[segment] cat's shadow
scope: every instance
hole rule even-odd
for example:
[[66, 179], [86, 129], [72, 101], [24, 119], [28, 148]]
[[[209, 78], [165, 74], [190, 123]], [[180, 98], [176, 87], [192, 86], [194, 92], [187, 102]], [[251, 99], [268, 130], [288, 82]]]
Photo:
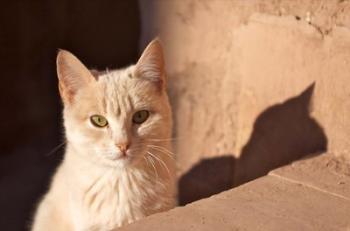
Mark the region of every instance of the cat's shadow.
[[234, 158], [232, 154], [203, 160], [191, 169], [179, 179], [179, 204], [183, 205], [196, 200], [204, 198], [247, 182], [254, 179], [267, 174], [271, 170], [289, 163], [310, 154], [321, 153], [327, 149], [327, 138], [322, 128], [315, 119], [310, 116], [310, 109], [314, 88], [314, 84], [308, 87], [298, 96], [288, 99], [283, 103], [271, 106], [261, 113], [256, 119], [251, 136], [246, 144], [243, 148], [239, 159]]

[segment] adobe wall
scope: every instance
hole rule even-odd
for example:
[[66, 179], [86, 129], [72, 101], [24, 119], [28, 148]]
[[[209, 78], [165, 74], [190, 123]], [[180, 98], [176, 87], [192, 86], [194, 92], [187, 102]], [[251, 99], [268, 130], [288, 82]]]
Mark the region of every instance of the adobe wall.
[[179, 173], [180, 200], [182, 204], [207, 196], [243, 183], [260, 176], [275, 168], [310, 154], [328, 151], [341, 158], [350, 159], [349, 147], [350, 138], [350, 1], [320, 1], [316, 0], [302, 1], [224, 1], [220, 0], [204, 1], [191, 0], [183, 1], [155, 1], [141, 4], [144, 32], [141, 47], [155, 35], [159, 33], [165, 47], [169, 85], [175, 120], [175, 152], [177, 156]]

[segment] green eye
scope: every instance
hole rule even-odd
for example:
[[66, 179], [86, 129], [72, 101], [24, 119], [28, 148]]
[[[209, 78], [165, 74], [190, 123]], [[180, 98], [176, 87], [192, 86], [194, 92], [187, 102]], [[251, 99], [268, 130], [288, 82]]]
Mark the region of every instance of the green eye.
[[137, 124], [140, 124], [146, 121], [149, 116], [149, 111], [146, 110], [142, 110], [137, 112], [133, 115], [132, 121]]
[[101, 127], [100, 128], [104, 127], [108, 125], [108, 122], [106, 118], [100, 115], [94, 115], [90, 117], [90, 120], [93, 125], [97, 127]]

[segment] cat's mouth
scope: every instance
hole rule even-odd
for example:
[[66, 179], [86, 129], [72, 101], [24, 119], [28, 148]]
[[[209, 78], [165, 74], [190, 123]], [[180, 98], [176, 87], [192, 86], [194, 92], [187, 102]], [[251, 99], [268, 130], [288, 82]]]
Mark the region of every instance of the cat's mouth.
[[99, 154], [98, 155], [107, 161], [112, 165], [116, 165], [129, 166], [130, 164], [134, 164], [144, 156], [142, 153], [146, 152], [146, 151], [139, 149], [136, 150], [130, 149], [123, 152], [117, 149], [110, 149], [108, 150], [100, 150]]
[[114, 153], [111, 155], [107, 155], [107, 158], [113, 161], [118, 162], [122, 162], [127, 163], [131, 162], [135, 159], [137, 159], [135, 155], [130, 152], [123, 153], [121, 152], [117, 152], [119, 153]]
[[131, 155], [126, 154], [123, 154], [119, 155], [115, 155], [109, 156], [109, 159], [116, 161], [121, 160], [130, 160], [132, 158]]
[[129, 155], [122, 155], [118, 157], [117, 156], [116, 161], [131, 161], [132, 159], [133, 158]]

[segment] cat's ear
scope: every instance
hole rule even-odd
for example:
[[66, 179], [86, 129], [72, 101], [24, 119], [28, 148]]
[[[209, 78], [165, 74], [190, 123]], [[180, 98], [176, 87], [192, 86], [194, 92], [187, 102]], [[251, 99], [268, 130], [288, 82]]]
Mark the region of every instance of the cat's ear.
[[154, 39], [156, 40], [151, 41], [145, 49], [137, 63], [135, 69], [135, 75], [140, 78], [144, 78], [155, 83], [159, 88], [163, 88], [165, 85], [165, 79], [164, 60], [162, 47], [158, 39]]
[[72, 103], [75, 95], [78, 90], [87, 85], [93, 81], [95, 81], [95, 79], [91, 73], [74, 55], [69, 52], [64, 50], [59, 50], [57, 57], [57, 73], [59, 81], [59, 88], [60, 94], [65, 104], [68, 103]]

